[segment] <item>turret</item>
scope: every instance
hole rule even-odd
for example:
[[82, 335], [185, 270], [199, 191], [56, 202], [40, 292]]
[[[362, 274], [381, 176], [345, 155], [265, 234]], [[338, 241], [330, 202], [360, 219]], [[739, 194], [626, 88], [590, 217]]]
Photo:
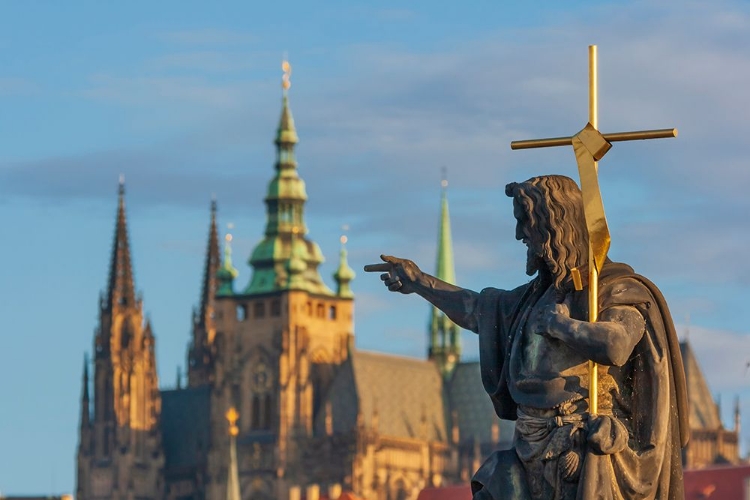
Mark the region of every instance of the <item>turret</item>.
[[339, 265], [333, 276], [337, 284], [337, 290], [336, 295], [343, 298], [353, 298], [354, 296], [349, 284], [356, 276], [352, 268], [348, 265], [347, 258], [347, 251], [346, 249], [347, 237], [343, 234], [340, 239], [341, 243]]
[[224, 258], [221, 266], [217, 272], [217, 296], [224, 297], [234, 295], [233, 286], [234, 280], [238, 275], [238, 271], [233, 267], [232, 260], [231, 242], [233, 238], [231, 234], [227, 233], [225, 237]]
[[[432, 305], [429, 326], [429, 346], [428, 355], [429, 359], [434, 360], [445, 377], [449, 377], [460, 359], [461, 350], [460, 333], [459, 327], [437, 308]], [[455, 274], [450, 221], [446, 191], [448, 183], [444, 176], [442, 180], [441, 205], [438, 233], [437, 259], [435, 276], [443, 281], [451, 284], [455, 284]]]

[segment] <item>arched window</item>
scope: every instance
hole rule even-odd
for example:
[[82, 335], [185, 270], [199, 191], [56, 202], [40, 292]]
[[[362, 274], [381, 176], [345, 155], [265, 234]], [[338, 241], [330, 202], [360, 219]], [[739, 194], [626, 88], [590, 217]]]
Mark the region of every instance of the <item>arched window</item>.
[[272, 397], [270, 393], [267, 393], [264, 397], [263, 420], [263, 424], [262, 428], [268, 430], [272, 429], [272, 417], [273, 413], [272, 402]]
[[247, 308], [246, 306], [242, 304], [238, 304], [236, 308], [236, 317], [237, 321], [244, 321], [247, 317]]

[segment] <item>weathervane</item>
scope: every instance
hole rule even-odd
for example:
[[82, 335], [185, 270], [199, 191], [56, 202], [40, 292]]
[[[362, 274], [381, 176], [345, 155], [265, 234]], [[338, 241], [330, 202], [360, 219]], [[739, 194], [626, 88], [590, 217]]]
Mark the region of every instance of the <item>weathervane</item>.
[[[598, 315], [598, 275], [605, 261], [611, 241], [598, 180], [598, 163], [612, 146], [611, 142], [677, 137], [677, 129], [665, 129], [603, 134], [598, 131], [597, 61], [597, 45], [589, 45], [589, 121], [583, 129], [574, 136], [518, 141], [511, 142], [511, 149], [526, 149], [572, 145], [576, 156], [584, 205], [585, 218], [589, 236], [588, 282], [589, 286], [589, 322], [596, 322]], [[596, 363], [589, 361], [590, 386], [589, 391], [589, 413], [598, 414], [598, 375]], [[578, 291], [582, 289], [579, 269], [571, 269], [571, 276]]]

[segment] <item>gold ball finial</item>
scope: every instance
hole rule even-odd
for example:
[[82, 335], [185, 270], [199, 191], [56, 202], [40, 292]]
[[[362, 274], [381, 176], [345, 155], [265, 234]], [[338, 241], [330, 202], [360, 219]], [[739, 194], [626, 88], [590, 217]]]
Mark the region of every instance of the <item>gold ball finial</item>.
[[342, 232], [343, 233], [340, 238], [340, 241], [342, 245], [346, 244], [348, 240], [348, 238], [345, 233], [350, 230], [350, 226], [347, 224], [345, 224], [341, 226]]
[[229, 429], [229, 434], [234, 437], [238, 436], [239, 430], [237, 426], [236, 423], [239, 418], [239, 414], [234, 407], [230, 407], [225, 416], [229, 423], [230, 424]]

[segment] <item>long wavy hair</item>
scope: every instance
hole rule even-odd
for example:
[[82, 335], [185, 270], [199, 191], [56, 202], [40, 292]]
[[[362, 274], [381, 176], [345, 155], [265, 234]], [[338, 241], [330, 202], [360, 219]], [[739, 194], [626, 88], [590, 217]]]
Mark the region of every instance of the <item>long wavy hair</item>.
[[586, 226], [581, 192], [575, 181], [566, 176], [549, 175], [536, 177], [520, 183], [511, 183], [506, 186], [506, 195], [514, 199], [525, 211], [531, 231], [536, 231], [543, 243], [543, 258], [549, 269], [554, 280], [554, 287], [561, 289], [572, 268], [581, 268], [588, 263], [588, 232]]

